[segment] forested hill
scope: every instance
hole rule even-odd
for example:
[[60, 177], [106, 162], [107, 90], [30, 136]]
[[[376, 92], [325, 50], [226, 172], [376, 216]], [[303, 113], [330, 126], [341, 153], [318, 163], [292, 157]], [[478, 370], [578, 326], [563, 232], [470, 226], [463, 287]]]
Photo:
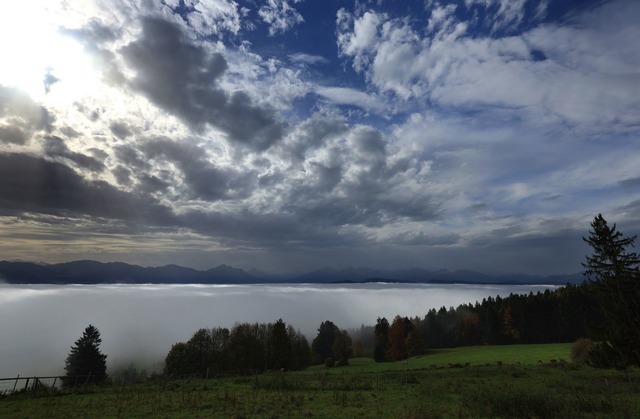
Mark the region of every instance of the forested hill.
[[185, 284], [189, 283], [210, 284], [304, 283], [355, 283], [378, 282], [429, 283], [510, 284], [549, 284], [564, 285], [568, 283], [580, 283], [583, 279], [582, 274], [549, 276], [545, 277], [514, 274], [491, 275], [470, 271], [449, 271], [445, 270], [433, 271], [418, 269], [387, 271], [363, 268], [331, 269], [327, 268], [301, 275], [269, 275], [259, 271], [247, 272], [243, 270], [223, 265], [204, 271], [173, 265], [158, 267], [142, 267], [119, 262], [105, 263], [85, 260], [47, 265], [28, 262], [0, 261], [0, 282], [15, 284], [88, 284], [111, 283], [139, 284], [146, 283]]

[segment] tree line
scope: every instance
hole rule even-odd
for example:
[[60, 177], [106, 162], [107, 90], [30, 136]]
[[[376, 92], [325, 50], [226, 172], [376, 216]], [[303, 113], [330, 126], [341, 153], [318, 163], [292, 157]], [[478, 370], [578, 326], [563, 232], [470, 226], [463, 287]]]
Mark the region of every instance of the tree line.
[[306, 337], [280, 319], [274, 323], [239, 323], [230, 329], [224, 328], [200, 329], [186, 342], [174, 343], [166, 357], [164, 373], [168, 375], [190, 375], [209, 376], [229, 374], [247, 375], [270, 370], [300, 370], [307, 367], [311, 360], [311, 351]]
[[[512, 294], [504, 298], [499, 296], [486, 298], [474, 304], [463, 304], [455, 308], [430, 309], [423, 318], [417, 317], [412, 318], [396, 316], [391, 323], [385, 318], [378, 318], [373, 331], [373, 358], [377, 361], [393, 361], [426, 353], [429, 349], [450, 348], [463, 346], [571, 342], [588, 335], [587, 325], [600, 321], [599, 313], [590, 309], [595, 301], [588, 286], [567, 285], [554, 291], [532, 292], [526, 295]], [[360, 331], [354, 331], [355, 336], [363, 336], [371, 331], [371, 327], [362, 326]]]

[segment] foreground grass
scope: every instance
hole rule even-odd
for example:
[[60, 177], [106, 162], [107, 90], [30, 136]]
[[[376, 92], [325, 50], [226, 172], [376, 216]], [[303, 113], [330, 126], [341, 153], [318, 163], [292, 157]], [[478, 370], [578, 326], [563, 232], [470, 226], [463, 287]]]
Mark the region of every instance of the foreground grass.
[[[599, 370], [560, 363], [550, 364], [546, 358], [539, 365], [536, 359], [528, 363], [522, 355], [526, 352], [565, 350], [543, 345], [536, 348], [518, 348], [518, 363], [510, 362], [501, 348], [489, 347], [442, 351], [403, 363], [377, 364], [368, 359], [354, 359], [349, 367], [329, 369], [315, 367], [303, 372], [289, 373], [272, 373], [251, 377], [232, 377], [223, 379], [157, 382], [124, 387], [92, 388], [82, 392], [35, 397], [16, 395], [0, 399], [0, 417], [14, 418], [43, 417], [117, 418], [122, 417], [194, 418], [203, 417], [248, 418], [418, 418], [447, 417], [586, 417], [611, 418], [640, 417], [640, 370], [621, 371]], [[473, 362], [484, 351], [485, 355], [501, 356], [501, 359], [487, 358]], [[456, 367], [469, 362], [469, 367]], [[561, 358], [554, 351], [554, 359]], [[495, 365], [502, 360], [503, 366]]]

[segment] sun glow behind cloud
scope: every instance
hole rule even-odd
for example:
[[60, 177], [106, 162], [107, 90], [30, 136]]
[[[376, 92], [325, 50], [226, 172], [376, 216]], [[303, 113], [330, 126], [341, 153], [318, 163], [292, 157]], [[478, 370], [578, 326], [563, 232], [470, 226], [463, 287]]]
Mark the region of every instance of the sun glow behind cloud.
[[0, 83], [20, 89], [36, 101], [53, 106], [70, 104], [97, 87], [99, 76], [83, 46], [71, 37], [61, 34], [44, 8], [29, 2], [11, 2], [3, 6], [4, 10], [0, 17], [0, 39], [3, 39], [3, 64], [0, 68]]

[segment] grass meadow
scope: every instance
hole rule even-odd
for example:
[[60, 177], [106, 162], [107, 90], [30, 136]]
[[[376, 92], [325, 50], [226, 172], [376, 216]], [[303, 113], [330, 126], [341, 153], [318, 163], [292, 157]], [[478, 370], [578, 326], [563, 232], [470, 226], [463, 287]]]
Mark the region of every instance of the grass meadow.
[[458, 418], [498, 417], [545, 418], [627, 418], [640, 417], [640, 372], [637, 368], [625, 371], [603, 370], [568, 363], [570, 344], [471, 347], [441, 350], [403, 362], [378, 364], [367, 358], [351, 359], [351, 366], [337, 368], [313, 367], [301, 372], [272, 372], [253, 376], [182, 380], [159, 380], [124, 386], [90, 387], [72, 392], [48, 390], [35, 397], [27, 393], [3, 396], [0, 400], [0, 418], [32, 418], [36, 417], [65, 418], [211, 418]]

